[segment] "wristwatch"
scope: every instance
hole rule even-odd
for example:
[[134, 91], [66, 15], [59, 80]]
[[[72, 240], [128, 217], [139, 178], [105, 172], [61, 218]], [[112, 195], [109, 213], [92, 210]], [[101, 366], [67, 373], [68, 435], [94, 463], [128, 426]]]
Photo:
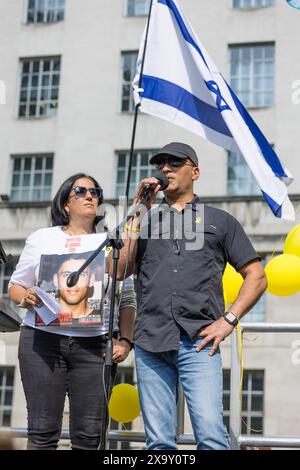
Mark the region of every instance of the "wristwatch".
[[124, 340], [125, 341], [129, 344], [130, 348], [131, 351], [133, 348], [133, 342], [126, 337], [119, 337], [118, 341], [119, 340], [120, 341]]
[[229, 311], [228, 311], [223, 314], [224, 319], [230, 324], [230, 325], [235, 326], [238, 324], [238, 319], [236, 315], [233, 312]]

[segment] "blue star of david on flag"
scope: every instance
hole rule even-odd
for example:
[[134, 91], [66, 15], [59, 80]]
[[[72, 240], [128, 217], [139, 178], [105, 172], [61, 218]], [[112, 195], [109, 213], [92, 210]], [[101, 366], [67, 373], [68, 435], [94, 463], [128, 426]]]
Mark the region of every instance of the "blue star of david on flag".
[[209, 90], [216, 94], [216, 104], [220, 112], [224, 111], [225, 110], [231, 110], [230, 106], [228, 105], [226, 101], [222, 96], [221, 91], [218, 85], [215, 81], [211, 80], [207, 82], [205, 82]]

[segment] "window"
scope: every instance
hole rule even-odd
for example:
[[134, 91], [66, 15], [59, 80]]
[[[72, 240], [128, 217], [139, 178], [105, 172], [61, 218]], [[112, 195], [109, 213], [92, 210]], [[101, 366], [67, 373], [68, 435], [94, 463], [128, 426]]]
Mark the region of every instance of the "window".
[[[264, 370], [244, 370], [242, 392], [242, 420], [241, 424], [242, 428], [242, 434], [263, 434], [263, 418], [264, 396]], [[223, 370], [223, 398], [224, 418], [224, 422], [229, 431], [230, 390], [230, 370], [225, 370]]]
[[254, 177], [243, 156], [232, 152], [228, 152], [227, 182], [227, 194], [233, 196], [244, 195], [261, 195], [261, 191]]
[[133, 112], [134, 108], [134, 103], [132, 89], [132, 82], [134, 78], [136, 71], [136, 66], [138, 54], [137, 52], [123, 52], [122, 55], [122, 101], [121, 108], [122, 112]]
[[148, 15], [150, 6], [150, 0], [127, 0], [127, 15], [130, 16], [144, 16]]
[[266, 296], [264, 293], [256, 304], [247, 314], [242, 320], [242, 322], [264, 322], [265, 320], [265, 304]]
[[21, 82], [20, 89], [19, 112], [19, 117], [35, 117], [52, 116], [56, 114], [58, 105], [58, 101], [60, 74], [60, 57], [46, 57], [48, 58], [21, 59]]
[[49, 201], [51, 197], [53, 166], [53, 155], [36, 155], [32, 156], [13, 156], [13, 167], [11, 191], [10, 201]]
[[0, 426], [6, 427], [10, 427], [11, 423], [12, 407], [13, 394], [14, 376], [14, 367], [0, 366]]
[[230, 76], [231, 86], [245, 107], [257, 107], [272, 106], [274, 102], [274, 73], [275, 48], [274, 44], [264, 44], [266, 45], [240, 46], [230, 46]]
[[258, 8], [270, 6], [274, 5], [275, 1], [276, 0], [233, 0], [233, 8], [244, 9]]
[[[152, 150], [143, 150], [134, 152], [132, 166], [130, 185], [129, 198], [133, 198], [136, 188], [141, 179], [147, 178], [153, 176], [157, 171], [155, 167], [149, 164], [149, 160], [155, 152]], [[117, 166], [118, 164], [117, 172], [116, 197], [123, 196], [125, 195], [126, 185], [129, 163], [129, 152], [118, 152], [117, 157], [118, 157]]]
[[[133, 368], [127, 367], [118, 367], [116, 378], [113, 385], [117, 385], [123, 383], [129, 384], [133, 385]], [[111, 440], [109, 443], [109, 449], [119, 450], [123, 450], [130, 449], [130, 443], [128, 442], [115, 441]], [[111, 417], [110, 422], [110, 430], [117, 430], [121, 431], [124, 430], [122, 423], [114, 421]], [[131, 430], [131, 423], [126, 423], [126, 430]]]
[[0, 296], [4, 301], [12, 306], [14, 306], [13, 302], [10, 299], [8, 295], [8, 284], [11, 276], [14, 270], [15, 263], [15, 259], [13, 263], [6, 264], [4, 265], [0, 265]]
[[64, 20], [65, 0], [28, 0], [27, 13], [27, 23], [49, 23], [56, 22]]

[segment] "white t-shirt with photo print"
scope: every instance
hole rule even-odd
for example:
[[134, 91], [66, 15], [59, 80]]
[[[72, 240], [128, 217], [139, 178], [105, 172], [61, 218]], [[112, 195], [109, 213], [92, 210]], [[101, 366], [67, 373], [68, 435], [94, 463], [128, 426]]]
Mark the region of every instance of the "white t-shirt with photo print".
[[[71, 236], [65, 233], [59, 225], [54, 227], [43, 228], [36, 231], [27, 238], [26, 243], [15, 270], [10, 279], [9, 288], [13, 285], [20, 285], [26, 288], [37, 286], [40, 269], [41, 255], [62, 255], [68, 253], [84, 253], [95, 250], [106, 238], [106, 233], [101, 233], [89, 234], [85, 235]], [[111, 279], [105, 274], [105, 294], [103, 310], [102, 325], [92, 327], [86, 326], [67, 327], [63, 326], [36, 326], [36, 318], [35, 311], [27, 310], [22, 324], [45, 331], [70, 336], [80, 336], [85, 337], [102, 335], [108, 333], [108, 324], [109, 320]], [[125, 280], [124, 285], [118, 282], [117, 293], [123, 291], [126, 304], [122, 303], [122, 299], [120, 306], [116, 301], [114, 316], [114, 331], [118, 331], [119, 315], [119, 308], [131, 307], [135, 308], [135, 299], [133, 281], [132, 277]], [[106, 257], [108, 253], [106, 249], [105, 253]]]

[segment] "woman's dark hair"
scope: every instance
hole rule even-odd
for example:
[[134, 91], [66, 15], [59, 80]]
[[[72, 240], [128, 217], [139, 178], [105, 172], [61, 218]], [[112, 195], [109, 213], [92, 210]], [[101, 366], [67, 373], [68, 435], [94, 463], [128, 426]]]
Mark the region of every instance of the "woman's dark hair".
[[[52, 226], [66, 226], [69, 222], [69, 216], [65, 209], [65, 206], [69, 198], [69, 196], [76, 181], [81, 178], [88, 178], [94, 183], [95, 187], [101, 189], [101, 195], [99, 199], [99, 205], [103, 204], [103, 192], [101, 187], [97, 181], [92, 177], [83, 173], [77, 173], [64, 181], [58, 190], [52, 202], [51, 209], [51, 222]], [[99, 221], [103, 219], [103, 216], [96, 216], [94, 224], [94, 230]]]

